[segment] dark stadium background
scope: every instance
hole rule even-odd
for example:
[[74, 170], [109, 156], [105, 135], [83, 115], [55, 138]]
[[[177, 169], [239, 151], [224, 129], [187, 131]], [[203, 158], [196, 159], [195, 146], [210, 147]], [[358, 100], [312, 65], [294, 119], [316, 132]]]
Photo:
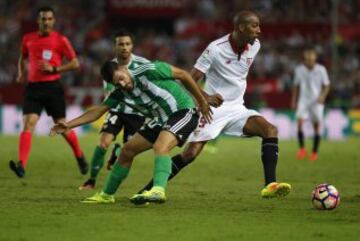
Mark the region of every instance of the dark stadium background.
[[[291, 0], [274, 0], [270, 1], [254, 0], [230, 0], [226, 1], [216, 0], [201, 0], [197, 1], [183, 0], [174, 1], [170, 0], [145, 1], [137, 0], [74, 0], [52, 1], [30, 0], [1, 0], [0, 8], [0, 105], [20, 105], [22, 98], [22, 85], [15, 83], [17, 61], [21, 36], [25, 33], [36, 29], [36, 8], [45, 5], [54, 6], [57, 18], [56, 29], [65, 34], [74, 45], [81, 63], [81, 71], [68, 73], [62, 77], [67, 90], [68, 103], [83, 106], [100, 103], [102, 94], [102, 84], [99, 74], [99, 68], [102, 62], [112, 56], [112, 35], [119, 27], [125, 27], [134, 32], [136, 37], [135, 53], [151, 59], [161, 59], [190, 70], [196, 59], [209, 42], [231, 30], [231, 17], [237, 11], [245, 9], [255, 10], [260, 16], [262, 23], [261, 49], [251, 69], [246, 96], [246, 106], [253, 108], [289, 109], [293, 70], [300, 61], [302, 48], [307, 45], [313, 45], [319, 53], [319, 62], [325, 65], [328, 69], [332, 83], [332, 89], [327, 101], [327, 109], [339, 109], [349, 116], [351, 122], [357, 123], [360, 115], [356, 110], [360, 108], [360, 0]], [[358, 125], [352, 132], [360, 133], [360, 129]]]

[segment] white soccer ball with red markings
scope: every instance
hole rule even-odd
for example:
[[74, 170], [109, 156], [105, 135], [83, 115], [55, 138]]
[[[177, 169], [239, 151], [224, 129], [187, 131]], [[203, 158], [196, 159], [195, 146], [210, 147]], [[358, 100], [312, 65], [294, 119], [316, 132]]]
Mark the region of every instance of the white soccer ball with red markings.
[[340, 201], [340, 196], [338, 191], [333, 185], [329, 184], [321, 184], [317, 186], [316, 187], [312, 193], [312, 202], [314, 207], [319, 210], [331, 210], [335, 208], [339, 205]]

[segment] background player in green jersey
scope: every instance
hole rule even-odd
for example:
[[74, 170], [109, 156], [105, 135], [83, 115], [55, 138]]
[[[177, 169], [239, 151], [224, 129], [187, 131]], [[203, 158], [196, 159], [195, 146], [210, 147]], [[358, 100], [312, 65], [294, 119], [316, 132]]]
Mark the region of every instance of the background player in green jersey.
[[82, 115], [70, 121], [57, 124], [51, 130], [52, 135], [61, 133], [77, 126], [94, 121], [100, 117], [107, 111], [122, 102], [139, 111], [150, 119], [142, 127], [123, 147], [120, 155], [108, 176], [105, 186], [101, 192], [82, 201], [86, 203], [111, 203], [115, 202], [114, 194], [120, 185], [127, 176], [135, 156], [147, 150], [152, 148], [155, 154], [154, 177], [154, 187], [150, 190], [133, 196], [130, 200], [136, 204], [142, 204], [148, 202], [162, 202], [166, 201], [165, 192], [166, 184], [171, 171], [171, 159], [169, 153], [175, 146], [182, 146], [188, 137], [198, 124], [199, 115], [195, 109], [195, 103], [191, 97], [175, 79], [179, 80], [196, 99], [198, 103], [198, 109], [207, 122], [211, 122], [211, 113], [209, 105], [197, 85], [188, 72], [163, 62], [156, 62], [142, 65], [132, 70], [124, 68], [120, 68], [115, 64], [110, 62], [101, 70], [104, 76], [109, 73], [104, 79], [113, 82], [117, 87], [102, 104], [89, 110]]
[[[124, 128], [123, 139], [124, 144], [141, 126], [145, 119], [141, 113], [121, 103], [110, 110], [106, 117], [100, 132], [100, 138], [99, 143], [94, 150], [91, 162], [90, 175], [89, 179], [82, 184], [79, 188], [79, 190], [88, 189], [93, 189], [95, 186], [97, 176], [104, 164], [105, 155], [109, 147], [121, 130]], [[123, 66], [130, 69], [134, 69], [136, 67], [145, 63], [149, 63], [150, 61], [144, 58], [132, 54], [133, 48], [133, 35], [125, 29], [121, 29], [114, 35], [114, 51], [115, 57], [110, 61], [119, 66]], [[115, 159], [111, 157], [118, 156], [120, 149], [120, 144], [115, 144], [112, 153], [108, 163], [108, 170]], [[114, 84], [104, 81], [105, 96], [108, 96], [115, 88]]]

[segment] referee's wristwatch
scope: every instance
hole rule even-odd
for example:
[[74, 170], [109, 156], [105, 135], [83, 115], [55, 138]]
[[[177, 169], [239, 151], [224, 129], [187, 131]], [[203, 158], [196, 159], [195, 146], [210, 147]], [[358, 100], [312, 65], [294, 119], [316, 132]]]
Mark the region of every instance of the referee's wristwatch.
[[54, 74], [58, 72], [57, 68], [58, 67], [54, 66], [53, 65], [51, 73], [53, 73]]

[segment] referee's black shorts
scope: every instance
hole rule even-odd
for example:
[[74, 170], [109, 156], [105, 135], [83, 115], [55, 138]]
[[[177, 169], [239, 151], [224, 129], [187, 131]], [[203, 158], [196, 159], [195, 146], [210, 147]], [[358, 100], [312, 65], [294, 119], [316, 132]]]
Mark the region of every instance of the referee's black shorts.
[[23, 110], [23, 114], [36, 114], [40, 115], [43, 109], [44, 108], [49, 116], [53, 117], [54, 119], [65, 118], [66, 116], [66, 108], [64, 92], [63, 88], [59, 80], [54, 81], [34, 83], [28, 83], [25, 89], [24, 97]]

